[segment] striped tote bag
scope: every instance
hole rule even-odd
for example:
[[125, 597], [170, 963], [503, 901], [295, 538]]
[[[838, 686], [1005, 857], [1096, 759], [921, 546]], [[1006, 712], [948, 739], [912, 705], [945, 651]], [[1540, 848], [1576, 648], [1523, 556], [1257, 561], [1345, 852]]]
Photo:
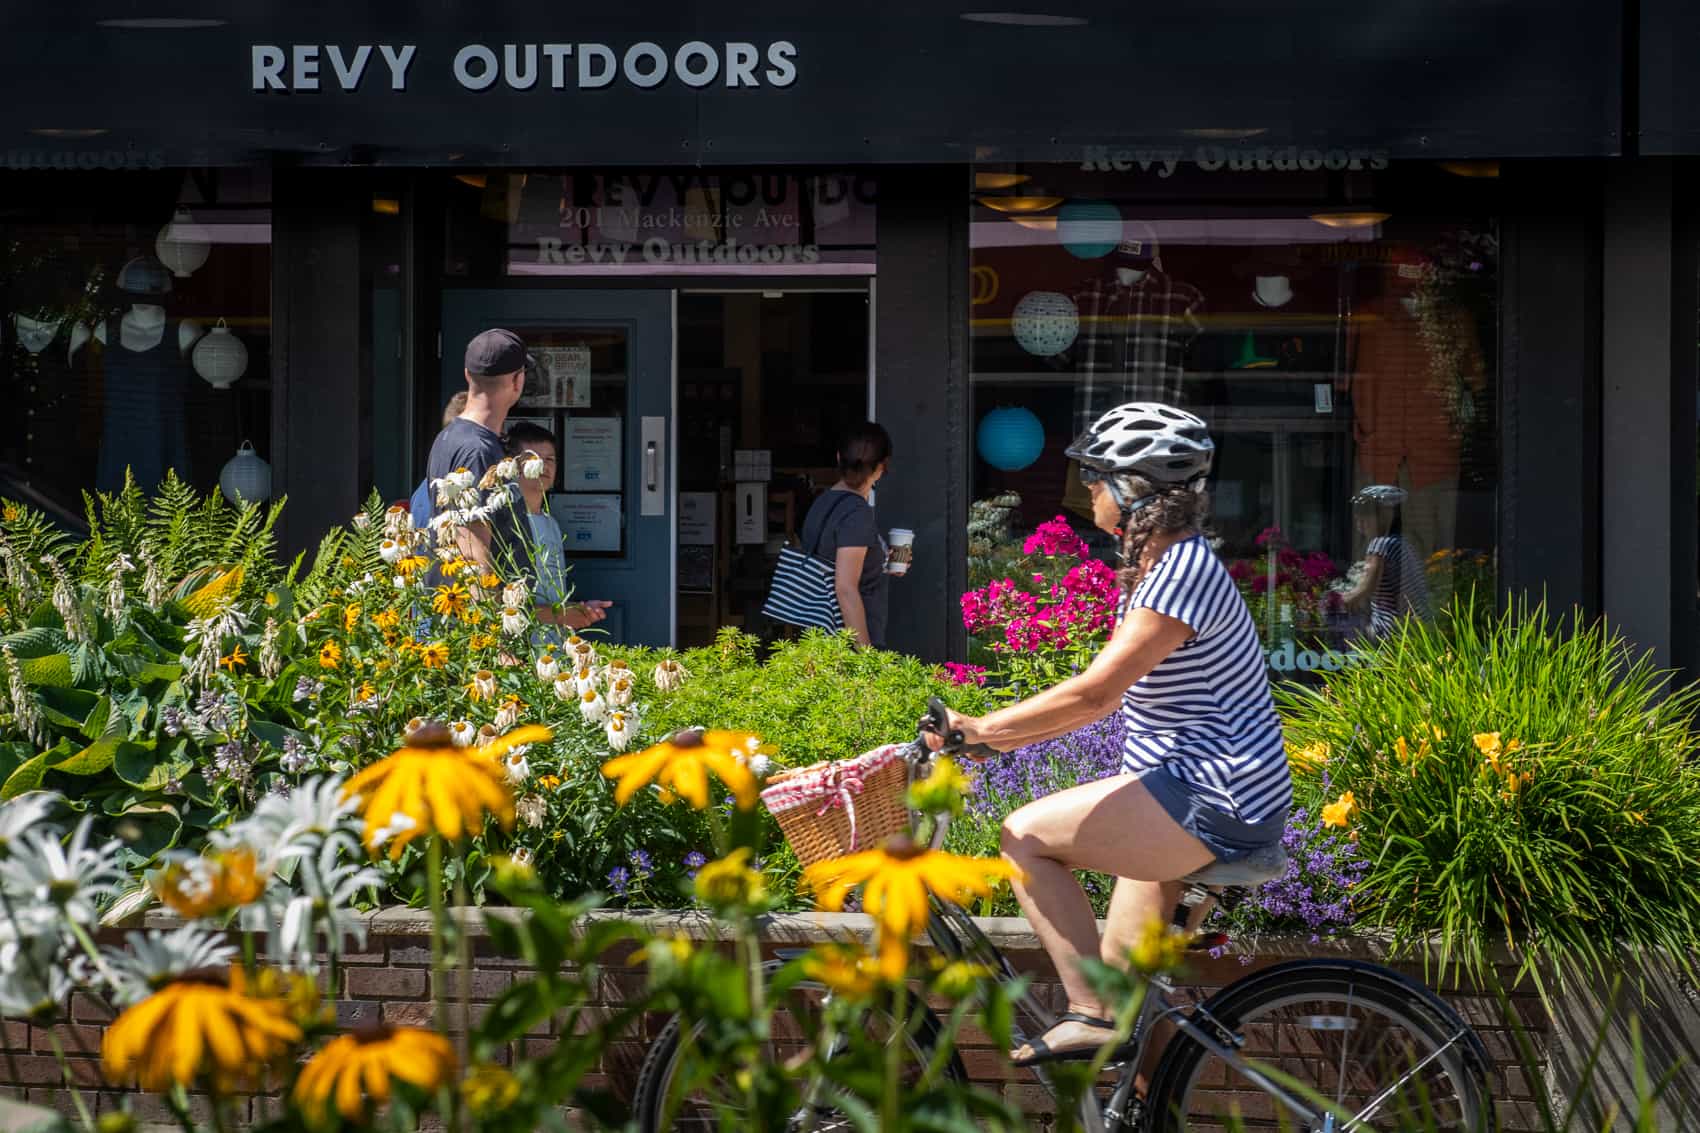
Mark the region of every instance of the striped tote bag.
[[852, 495], [836, 504], [823, 521], [813, 546], [808, 551], [787, 545], [781, 551], [762, 613], [776, 621], [801, 627], [819, 628], [835, 632], [845, 628], [836, 593], [834, 565], [815, 556], [821, 539], [831, 527], [843, 503], [857, 498]]

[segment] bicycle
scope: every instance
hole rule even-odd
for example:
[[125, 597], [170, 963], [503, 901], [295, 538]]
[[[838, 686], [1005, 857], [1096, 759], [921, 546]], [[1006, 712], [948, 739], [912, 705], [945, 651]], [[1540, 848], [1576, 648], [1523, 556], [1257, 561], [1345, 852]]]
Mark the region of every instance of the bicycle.
[[[1286, 1133], [1350, 1133], [1417, 1129], [1425, 1133], [1489, 1133], [1496, 1125], [1483, 1043], [1451, 1007], [1421, 984], [1380, 965], [1348, 960], [1300, 959], [1251, 973], [1194, 1006], [1176, 1000], [1177, 985], [1166, 975], [1151, 976], [1130, 1038], [1105, 1068], [1114, 1080], [1084, 1095], [1077, 1117], [1087, 1133], [1191, 1133], [1198, 1130], [1282, 1130]], [[1210, 864], [1186, 878], [1172, 921], [1182, 927], [1204, 900], [1228, 898], [1283, 874], [1287, 865], [1285, 852], [1278, 847], [1238, 862]], [[1019, 976], [963, 907], [933, 898], [927, 936], [942, 957], [978, 964], [1012, 985]], [[679, 1067], [681, 1021], [675, 1016], [655, 1039], [640, 1074], [633, 1105], [645, 1133], [661, 1130]], [[926, 1065], [943, 1030], [938, 1018], [920, 999], [912, 999], [908, 1035], [914, 1065]], [[934, 699], [915, 742], [904, 751], [911, 782], [929, 773], [933, 756], [925, 735], [945, 733], [945, 707]], [[1015, 1044], [1050, 1029], [1056, 1016], [1028, 992], [1016, 997]], [[1137, 1077], [1155, 1030], [1166, 1022], [1174, 1032], [1158, 1056], [1146, 1098], [1137, 1095]], [[851, 1127], [827, 1106], [809, 1105], [795, 1116], [796, 1129], [831, 1130]], [[719, 1128], [715, 1114], [685, 1107], [664, 1128]], [[938, 849], [948, 833], [948, 817], [936, 822], [929, 845]], [[1055, 1098], [1057, 1092], [1041, 1064], [1030, 1070]], [[767, 968], [776, 970], [804, 950], [785, 950]], [[948, 735], [944, 753], [964, 750], [960, 732]], [[962, 1061], [953, 1054], [946, 1072], [965, 1080]], [[867, 1026], [876, 1032], [886, 1014], [871, 1014]], [[831, 993], [805, 983], [824, 1003]]]

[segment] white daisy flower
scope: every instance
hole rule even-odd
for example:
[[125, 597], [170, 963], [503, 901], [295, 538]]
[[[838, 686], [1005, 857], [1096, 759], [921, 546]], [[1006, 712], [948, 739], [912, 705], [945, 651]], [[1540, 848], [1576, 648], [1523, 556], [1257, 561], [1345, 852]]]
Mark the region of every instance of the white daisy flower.
[[398, 504], [389, 508], [385, 514], [385, 531], [387, 535], [403, 540], [413, 532], [414, 526], [410, 507]]
[[599, 692], [592, 688], [581, 694], [579, 703], [582, 716], [586, 722], [594, 724], [601, 723], [606, 715], [607, 709], [606, 704]]
[[592, 667], [585, 665], [577, 668], [574, 675], [574, 680], [578, 694], [582, 696], [586, 693], [595, 691], [597, 684], [595, 671]]
[[[526, 827], [535, 828], [542, 826], [546, 818], [547, 811], [545, 802], [540, 796], [529, 795], [517, 800], [515, 807], [516, 818]], [[516, 859], [519, 851], [515, 850], [510, 856]]]
[[551, 650], [536, 660], [536, 670], [538, 678], [543, 681], [554, 681], [560, 671], [560, 667], [555, 655]]
[[366, 514], [362, 512], [352, 517], [352, 524], [355, 529], [364, 531], [370, 527], [371, 521], [370, 517]]
[[495, 475], [503, 481], [514, 481], [518, 476], [520, 471], [519, 462], [516, 458], [508, 457], [498, 462], [494, 467]]
[[553, 687], [556, 697], [563, 701], [576, 701], [582, 692], [577, 682], [567, 676], [559, 676], [553, 682]]
[[20, 794], [10, 801], [0, 805], [0, 862], [9, 856], [12, 846], [26, 831], [41, 824], [62, 800], [62, 796], [53, 791], [31, 791]]
[[632, 703], [634, 696], [631, 680], [624, 678], [619, 678], [612, 681], [609, 691], [608, 700], [612, 706], [622, 708], [628, 706]]
[[506, 606], [503, 611], [501, 624], [504, 632], [511, 636], [520, 636], [527, 632], [529, 620], [520, 608], [513, 606]]
[[529, 780], [531, 773], [529, 765], [523, 754], [515, 752], [508, 755], [505, 761], [505, 772], [508, 782], [514, 786], [520, 786]]
[[415, 828], [417, 824], [414, 819], [402, 812], [392, 813], [387, 822], [377, 828], [371, 835], [371, 850], [375, 853], [390, 839]]
[[98, 920], [97, 903], [118, 893], [125, 876], [117, 865], [121, 843], [115, 838], [94, 849], [87, 846], [92, 829], [92, 817], [86, 816], [78, 823], [68, 843], [62, 845], [57, 827], [28, 831], [12, 845], [10, 854], [0, 865], [0, 885], [17, 895], [58, 909], [73, 922], [88, 925]]
[[[367, 919], [352, 909], [352, 903], [361, 890], [383, 884], [383, 876], [378, 870], [351, 863], [339, 863], [336, 848], [327, 842], [317, 855], [303, 860], [302, 869], [295, 880], [300, 892], [286, 903], [278, 930], [272, 934], [273, 956], [300, 969], [312, 970], [316, 967], [314, 956], [322, 939], [324, 951], [341, 955], [348, 940], [358, 949], [366, 947]], [[397, 822], [407, 816], [392, 815], [389, 827], [378, 833], [384, 841], [414, 824], [407, 818], [405, 828]]]
[[[352, 851], [358, 848], [358, 840], [351, 827], [359, 808], [359, 798], [344, 796], [342, 778], [325, 775], [311, 778], [296, 787], [287, 795], [269, 794], [260, 800], [252, 814], [210, 839], [220, 849], [227, 838], [238, 839], [255, 850], [262, 861], [267, 855], [258, 853], [258, 848], [265, 847], [273, 858], [278, 861], [311, 852], [311, 843], [326, 841], [341, 844]], [[410, 721], [409, 733], [415, 728]]]
[[51, 932], [0, 944], [0, 1015], [22, 1019], [37, 1017], [45, 1020], [54, 1016], [70, 994], [73, 984], [68, 965], [61, 962], [59, 937]]
[[451, 740], [454, 746], [463, 748], [472, 746], [477, 737], [477, 731], [470, 722], [463, 720], [457, 720], [449, 725]]
[[168, 932], [150, 930], [145, 933], [131, 932], [125, 935], [126, 946], [122, 949], [103, 949], [108, 969], [116, 981], [115, 992], [120, 1006], [140, 1001], [172, 979], [198, 969], [223, 969], [237, 957], [237, 948], [229, 943], [228, 934], [188, 923]]
[[402, 543], [392, 538], [386, 538], [380, 544], [379, 548], [380, 556], [385, 563], [393, 565], [406, 555], [408, 548]]
[[493, 671], [482, 669], [475, 672], [472, 683], [474, 698], [480, 700], [488, 699], [494, 696], [496, 691], [496, 683]]
[[543, 478], [546, 466], [543, 460], [534, 453], [528, 453], [522, 467], [523, 475], [528, 479], [535, 480]]
[[494, 727], [499, 732], [505, 732], [516, 726], [519, 721], [519, 703], [515, 700], [509, 699], [500, 707], [493, 720]]
[[610, 748], [615, 752], [625, 752], [631, 743], [635, 720], [631, 721], [626, 713], [615, 711], [609, 714], [605, 730], [605, 734]]
[[530, 604], [529, 589], [525, 581], [521, 579], [505, 585], [502, 594], [504, 605], [524, 608]]

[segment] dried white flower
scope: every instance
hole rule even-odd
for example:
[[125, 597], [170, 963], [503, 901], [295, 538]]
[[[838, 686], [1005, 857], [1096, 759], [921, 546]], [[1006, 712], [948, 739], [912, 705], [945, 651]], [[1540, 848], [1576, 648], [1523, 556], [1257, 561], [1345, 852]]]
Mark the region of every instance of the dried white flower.
[[530, 620], [520, 608], [513, 606], [506, 606], [503, 611], [501, 622], [502, 630], [510, 636], [520, 636], [527, 632]]
[[536, 662], [536, 670], [539, 680], [546, 681], [553, 681], [560, 672], [560, 666], [552, 649], [545, 652]]
[[565, 676], [555, 678], [553, 685], [554, 692], [557, 698], [563, 701], [576, 701], [580, 695], [582, 690], [578, 686], [577, 682]]
[[601, 723], [606, 716], [607, 708], [604, 700], [596, 689], [592, 688], [581, 694], [579, 703], [582, 716], [587, 723], [596, 724]]
[[691, 676], [684, 666], [669, 657], [658, 664], [653, 675], [654, 683], [659, 691], [670, 692], [679, 688]]
[[385, 534], [394, 539], [406, 541], [414, 531], [411, 509], [405, 505], [397, 504], [386, 510], [385, 517]]
[[495, 677], [492, 671], [482, 668], [475, 673], [472, 683], [472, 692], [474, 700], [484, 700], [494, 697], [497, 688]]
[[471, 747], [477, 737], [477, 731], [470, 722], [463, 720], [458, 720], [449, 725], [451, 740], [455, 747]]
[[611, 750], [618, 752], [625, 752], [631, 743], [635, 723], [624, 712], [614, 711], [609, 714], [605, 730], [605, 734]]
[[530, 596], [528, 586], [524, 579], [520, 579], [507, 584], [502, 591], [502, 599], [505, 606], [525, 608], [530, 605]]
[[529, 780], [531, 773], [529, 764], [522, 753], [510, 753], [505, 759], [505, 774], [509, 784], [518, 787]]
[[612, 706], [622, 708], [628, 706], [632, 703], [634, 696], [632, 682], [627, 678], [615, 678], [610, 684], [608, 700]]
[[511, 697], [500, 707], [493, 720], [494, 725], [498, 731], [505, 732], [516, 726], [519, 721], [519, 702]]
[[392, 538], [386, 538], [380, 543], [379, 550], [380, 556], [385, 563], [393, 565], [406, 555], [408, 549], [406, 545]]
[[534, 453], [528, 452], [522, 468], [523, 475], [528, 479], [535, 480], [543, 478], [546, 467], [544, 461]]
[[[540, 827], [545, 820], [547, 812], [545, 801], [541, 797], [534, 795], [528, 795], [518, 800], [515, 806], [516, 817], [523, 825], [533, 828]], [[517, 861], [518, 851], [509, 855]]]
[[370, 516], [363, 512], [361, 512], [352, 517], [352, 526], [357, 530], [363, 531], [369, 528], [371, 524]]

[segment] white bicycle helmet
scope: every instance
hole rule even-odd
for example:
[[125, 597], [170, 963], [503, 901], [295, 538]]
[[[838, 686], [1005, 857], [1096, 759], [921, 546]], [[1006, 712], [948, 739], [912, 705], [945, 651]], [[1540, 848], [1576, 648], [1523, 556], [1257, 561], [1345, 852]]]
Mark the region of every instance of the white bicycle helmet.
[[1372, 503], [1387, 507], [1395, 507], [1404, 503], [1408, 498], [1408, 491], [1393, 485], [1369, 485], [1357, 491], [1351, 498], [1352, 504], [1365, 504]]
[[1139, 476], [1159, 486], [1187, 485], [1203, 479], [1212, 467], [1214, 448], [1204, 421], [1194, 415], [1157, 402], [1126, 403], [1105, 413], [1068, 447], [1065, 454], [1087, 469], [1109, 476]]

